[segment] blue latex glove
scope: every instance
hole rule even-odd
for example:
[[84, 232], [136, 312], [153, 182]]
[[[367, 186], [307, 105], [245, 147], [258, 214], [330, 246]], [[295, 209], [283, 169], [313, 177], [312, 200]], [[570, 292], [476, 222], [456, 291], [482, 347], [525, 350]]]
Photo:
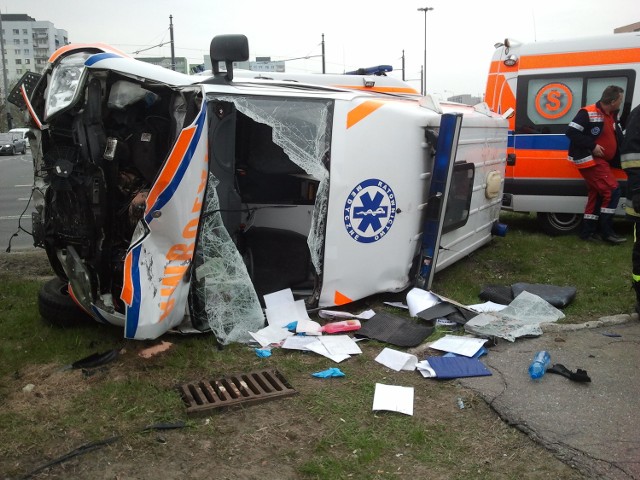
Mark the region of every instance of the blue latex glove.
[[272, 355], [271, 350], [272, 349], [266, 348], [262, 349], [255, 349], [256, 355], [261, 358], [264, 358], [269, 357]]
[[313, 373], [312, 376], [319, 378], [341, 377], [343, 377], [346, 375], [338, 368], [330, 368], [324, 371]]
[[298, 321], [293, 321], [291, 322], [284, 327], [287, 329], [287, 330], [295, 333], [296, 331]]

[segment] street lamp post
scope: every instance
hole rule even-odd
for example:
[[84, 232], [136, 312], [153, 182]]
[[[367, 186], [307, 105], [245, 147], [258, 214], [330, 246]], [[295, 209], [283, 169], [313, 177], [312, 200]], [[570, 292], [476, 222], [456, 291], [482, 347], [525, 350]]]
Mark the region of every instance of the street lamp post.
[[426, 46], [427, 46], [426, 24], [427, 12], [433, 10], [433, 7], [423, 7], [416, 10], [424, 12], [424, 45], [423, 76], [422, 95], [426, 95], [426, 54], [427, 50]]

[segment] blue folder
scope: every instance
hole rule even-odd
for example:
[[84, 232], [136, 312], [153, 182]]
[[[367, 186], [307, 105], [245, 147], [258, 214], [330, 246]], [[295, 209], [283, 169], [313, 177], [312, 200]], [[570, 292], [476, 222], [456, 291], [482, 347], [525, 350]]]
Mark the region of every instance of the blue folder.
[[476, 358], [458, 357], [432, 356], [434, 357], [426, 357], [430, 365], [436, 373], [437, 378], [442, 379], [448, 379], [464, 377], [485, 376], [493, 375], [482, 362]]

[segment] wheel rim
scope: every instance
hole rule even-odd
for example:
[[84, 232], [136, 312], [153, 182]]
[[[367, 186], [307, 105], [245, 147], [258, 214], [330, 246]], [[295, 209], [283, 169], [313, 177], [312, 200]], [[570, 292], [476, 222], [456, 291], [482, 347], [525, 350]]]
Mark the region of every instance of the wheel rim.
[[548, 213], [547, 216], [550, 225], [557, 230], [563, 232], [569, 232], [573, 230], [580, 224], [581, 220], [581, 215], [577, 214], [561, 213]]

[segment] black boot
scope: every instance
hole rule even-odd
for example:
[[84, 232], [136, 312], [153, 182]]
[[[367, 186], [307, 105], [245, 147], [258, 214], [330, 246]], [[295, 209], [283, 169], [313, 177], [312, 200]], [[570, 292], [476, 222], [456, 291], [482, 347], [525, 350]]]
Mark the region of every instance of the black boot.
[[600, 213], [599, 222], [602, 239], [607, 242], [613, 244], [618, 244], [626, 242], [626, 238], [616, 235], [613, 229], [613, 219], [614, 215], [610, 213]]
[[582, 227], [580, 235], [579, 234], [580, 239], [587, 241], [596, 241], [595, 235], [597, 230], [598, 224], [598, 218], [597, 216], [594, 218], [583, 218], [582, 223]]
[[636, 302], [635, 309], [636, 313], [640, 316], [640, 282], [635, 280], [631, 282], [634, 290], [635, 290], [636, 298]]

